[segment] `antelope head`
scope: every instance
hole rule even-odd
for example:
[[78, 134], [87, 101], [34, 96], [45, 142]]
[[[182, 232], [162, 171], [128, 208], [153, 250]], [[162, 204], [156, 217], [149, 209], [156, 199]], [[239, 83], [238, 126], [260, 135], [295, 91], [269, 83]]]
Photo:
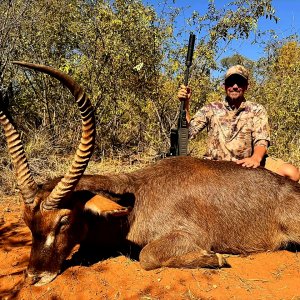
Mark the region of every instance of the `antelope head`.
[[2, 124], [7, 141], [8, 147], [13, 163], [16, 172], [17, 182], [24, 205], [24, 219], [32, 234], [32, 245], [29, 264], [27, 271], [28, 277], [33, 284], [38, 285], [46, 284], [55, 278], [59, 272], [63, 261], [85, 233], [86, 229], [78, 220], [79, 216], [83, 211], [80, 205], [80, 191], [74, 191], [78, 182], [82, 176], [93, 152], [95, 140], [95, 125], [93, 109], [89, 99], [81, 87], [69, 76], [56, 69], [46, 66], [22, 62], [13, 62], [16, 64], [39, 71], [46, 73], [59, 80], [62, 84], [68, 88], [73, 95], [78, 105], [82, 121], [82, 134], [81, 139], [72, 163], [67, 173], [61, 178], [45, 185], [41, 186], [36, 183], [31, 173], [19, 135], [15, 128], [0, 106], [0, 123]]

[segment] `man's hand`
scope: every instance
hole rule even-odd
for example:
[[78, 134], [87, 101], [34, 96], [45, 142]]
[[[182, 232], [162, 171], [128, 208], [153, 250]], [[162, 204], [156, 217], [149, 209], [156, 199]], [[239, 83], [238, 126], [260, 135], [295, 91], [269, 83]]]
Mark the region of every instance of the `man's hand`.
[[180, 87], [177, 95], [179, 100], [182, 101], [187, 100], [185, 101], [189, 101], [191, 97], [191, 90], [190, 88], [185, 86], [186, 85], [181, 85]]
[[189, 111], [189, 105], [191, 97], [191, 90], [190, 88], [185, 86], [186, 85], [181, 85], [180, 87], [177, 95], [179, 100], [181, 101], [185, 101], [184, 104], [184, 108], [186, 112], [186, 119], [188, 123], [190, 123], [191, 117]]
[[235, 163], [242, 165], [244, 167], [252, 168], [256, 168], [260, 166], [260, 159], [259, 159], [255, 157], [252, 156], [250, 157], [235, 161], [237, 162]]
[[266, 154], [267, 153], [267, 149], [266, 147], [261, 145], [258, 145], [254, 147], [254, 151], [251, 157], [246, 158], [242, 159], [236, 161], [236, 163], [241, 165], [244, 167], [255, 168], [259, 167], [262, 160]]

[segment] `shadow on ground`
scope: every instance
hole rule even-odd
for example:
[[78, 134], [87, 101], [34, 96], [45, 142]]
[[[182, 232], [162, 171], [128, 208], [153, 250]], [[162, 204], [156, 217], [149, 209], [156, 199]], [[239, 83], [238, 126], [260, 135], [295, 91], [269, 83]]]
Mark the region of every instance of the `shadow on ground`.
[[118, 249], [106, 249], [106, 250], [98, 248], [86, 247], [81, 246], [78, 250], [74, 252], [72, 256], [64, 262], [62, 268], [62, 272], [69, 268], [75, 266], [84, 266], [88, 267], [106, 259], [113, 258], [121, 256], [125, 256], [133, 260], [138, 260], [141, 248], [134, 244], [129, 242]]

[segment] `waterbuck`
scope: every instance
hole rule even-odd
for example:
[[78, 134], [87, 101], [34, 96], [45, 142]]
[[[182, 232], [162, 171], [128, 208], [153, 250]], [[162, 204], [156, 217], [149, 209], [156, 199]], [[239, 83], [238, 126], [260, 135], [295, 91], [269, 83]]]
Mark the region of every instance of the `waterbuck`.
[[27, 275], [31, 283], [38, 285], [46, 284], [55, 278], [60, 271], [62, 264], [76, 244], [80, 244], [83, 248], [114, 249], [128, 243], [140, 247], [139, 259], [141, 266], [147, 270], [162, 267], [194, 268], [205, 267], [220, 267], [228, 265], [221, 253], [245, 254], [261, 251], [274, 250], [285, 247], [290, 243], [300, 243], [300, 185], [264, 169], [247, 169], [230, 162], [217, 162], [188, 157], [167, 158], [143, 169], [126, 174], [106, 175], [83, 175], [85, 169], [93, 152], [95, 140], [95, 122], [91, 103], [81, 87], [70, 76], [47, 66], [16, 62], [23, 66], [47, 73], [61, 81], [72, 93], [78, 105], [82, 120], [82, 137], [69, 171], [63, 177], [47, 182], [40, 186], [33, 180], [19, 135], [2, 109], [0, 113], [0, 121], [4, 128], [9, 150], [16, 172], [19, 189], [24, 202], [24, 219], [32, 234], [32, 245]]

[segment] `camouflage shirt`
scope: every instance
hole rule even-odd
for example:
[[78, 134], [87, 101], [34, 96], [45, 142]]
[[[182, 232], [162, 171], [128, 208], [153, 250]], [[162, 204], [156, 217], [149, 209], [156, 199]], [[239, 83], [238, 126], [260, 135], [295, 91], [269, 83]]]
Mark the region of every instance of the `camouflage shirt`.
[[253, 152], [254, 147], [258, 145], [268, 147], [270, 140], [270, 133], [267, 113], [265, 109], [262, 105], [248, 101], [243, 101], [238, 109], [232, 109], [226, 100], [210, 103], [199, 110], [191, 120], [189, 128], [189, 135], [192, 139], [200, 131], [206, 127], [208, 131], [208, 144], [206, 153], [204, 157], [208, 159], [219, 160], [231, 160], [233, 161], [251, 156]]

